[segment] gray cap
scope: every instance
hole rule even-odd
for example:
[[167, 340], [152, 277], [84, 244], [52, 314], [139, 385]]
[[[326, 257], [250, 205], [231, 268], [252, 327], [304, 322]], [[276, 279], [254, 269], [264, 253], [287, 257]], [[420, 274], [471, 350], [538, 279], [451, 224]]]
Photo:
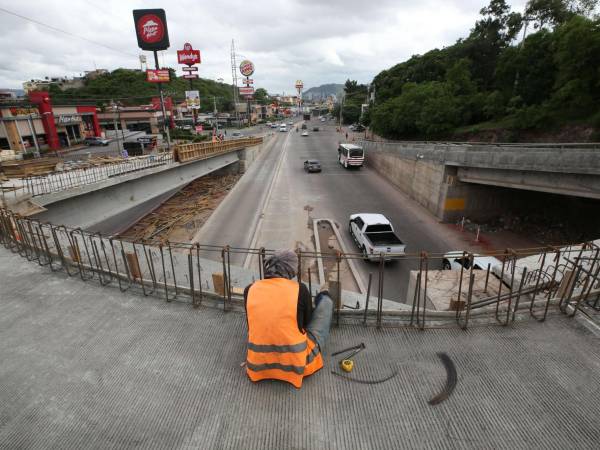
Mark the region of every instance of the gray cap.
[[265, 278], [284, 278], [291, 279], [295, 277], [298, 264], [298, 258], [296, 253], [291, 250], [278, 250], [271, 256], [266, 259], [264, 263]]

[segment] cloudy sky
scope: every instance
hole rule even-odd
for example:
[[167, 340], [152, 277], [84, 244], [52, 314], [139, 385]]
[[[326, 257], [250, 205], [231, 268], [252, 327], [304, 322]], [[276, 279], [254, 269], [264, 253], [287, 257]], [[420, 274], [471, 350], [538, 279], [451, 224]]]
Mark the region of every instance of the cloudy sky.
[[[187, 41], [203, 53], [199, 76], [231, 82], [230, 51], [231, 40], [235, 39], [239, 57], [252, 59], [256, 67], [254, 78], [256, 87], [264, 87], [271, 93], [292, 92], [295, 79], [303, 79], [306, 88], [332, 82], [344, 82], [348, 77], [367, 84], [380, 71], [408, 58], [433, 48], [449, 45], [468, 34], [486, 0], [222, 0], [216, 1], [192, 0], [150, 1], [110, 0], [31, 0], [26, 2], [0, 0], [0, 88], [20, 88], [24, 80], [49, 76], [73, 76], [95, 68], [139, 67], [137, 45], [131, 9], [160, 7], [166, 10], [171, 47], [159, 57], [162, 65], [177, 67], [176, 52]], [[64, 31], [71, 34], [61, 33], [8, 13], [15, 13]], [[522, 11], [524, 0], [509, 1], [515, 11]], [[97, 45], [82, 38], [104, 45]]]

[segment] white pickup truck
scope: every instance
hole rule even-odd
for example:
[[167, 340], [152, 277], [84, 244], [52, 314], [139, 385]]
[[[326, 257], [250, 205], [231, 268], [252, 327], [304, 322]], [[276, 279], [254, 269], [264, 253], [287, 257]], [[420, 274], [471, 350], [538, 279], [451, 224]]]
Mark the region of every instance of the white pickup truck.
[[350, 234], [363, 254], [365, 260], [378, 260], [382, 253], [385, 260], [389, 260], [400, 257], [404, 255], [406, 245], [397, 237], [389, 220], [383, 214], [359, 213], [350, 216], [349, 227]]

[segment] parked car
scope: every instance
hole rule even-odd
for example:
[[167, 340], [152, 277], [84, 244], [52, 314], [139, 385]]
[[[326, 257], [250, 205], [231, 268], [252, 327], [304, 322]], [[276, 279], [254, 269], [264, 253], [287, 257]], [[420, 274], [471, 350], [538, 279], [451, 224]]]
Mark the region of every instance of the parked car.
[[[458, 251], [452, 251], [445, 254], [442, 261], [442, 268], [445, 270], [460, 270], [462, 267], [467, 270], [471, 268], [468, 252]], [[480, 254], [473, 254], [473, 270], [487, 270], [488, 264], [489, 264], [491, 270], [497, 269], [499, 273], [503, 263], [495, 257], [479, 255]]]
[[304, 130], [301, 134], [301, 136], [305, 137], [308, 136], [308, 131]]
[[110, 141], [104, 138], [100, 137], [86, 137], [83, 142], [85, 145], [92, 146], [108, 146]]
[[350, 215], [349, 226], [349, 230], [350, 234], [362, 253], [365, 260], [378, 260], [382, 254], [385, 260], [391, 260], [400, 257], [404, 255], [406, 246], [397, 236], [390, 221], [383, 214], [363, 213]]
[[304, 162], [304, 170], [310, 173], [313, 172], [321, 172], [321, 165], [319, 161], [317, 160], [308, 160]]
[[357, 124], [354, 128], [353, 132], [363, 132], [365, 131], [365, 127], [363, 125], [359, 124]]
[[313, 130], [314, 132], [318, 132], [319, 131], [319, 127], [313, 127]]

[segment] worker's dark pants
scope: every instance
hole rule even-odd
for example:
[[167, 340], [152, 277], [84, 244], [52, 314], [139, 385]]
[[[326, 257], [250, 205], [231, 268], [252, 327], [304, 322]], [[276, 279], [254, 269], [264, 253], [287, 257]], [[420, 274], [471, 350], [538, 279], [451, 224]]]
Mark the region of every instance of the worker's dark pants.
[[313, 338], [319, 346], [322, 353], [325, 347], [326, 342], [329, 335], [333, 312], [333, 300], [326, 294], [318, 294], [315, 300], [316, 307], [313, 311], [311, 319], [307, 327], [307, 331]]

